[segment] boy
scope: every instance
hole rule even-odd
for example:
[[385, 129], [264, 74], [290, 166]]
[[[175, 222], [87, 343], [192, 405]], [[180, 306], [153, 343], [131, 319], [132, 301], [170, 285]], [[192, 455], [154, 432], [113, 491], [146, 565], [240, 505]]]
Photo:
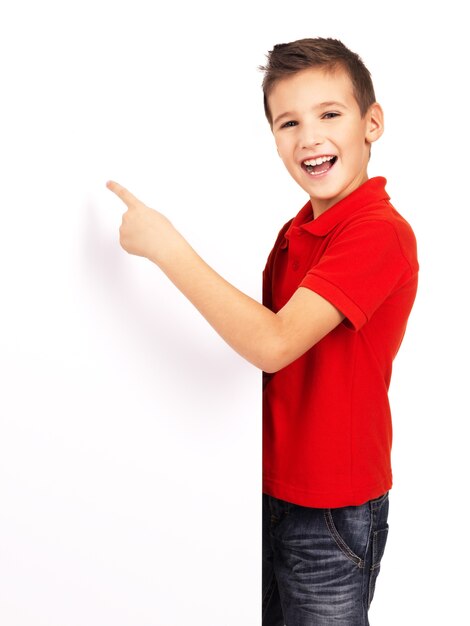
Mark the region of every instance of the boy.
[[337, 40], [316, 38], [275, 46], [269, 55], [263, 83], [265, 110], [279, 154], [290, 174], [309, 196], [307, 204], [280, 232], [264, 271], [263, 305], [242, 294], [208, 267], [164, 216], [147, 207], [114, 181], [107, 184], [128, 206], [121, 228], [121, 245], [130, 253], [145, 256], [157, 264], [235, 350], [265, 372], [263, 426], [263, 620], [264, 626], [327, 626], [367, 626], [367, 616], [387, 536], [388, 491], [392, 483], [390, 463], [391, 423], [387, 394], [392, 362], [401, 343], [417, 287], [416, 243], [411, 229], [390, 204], [383, 178], [368, 179], [367, 168], [371, 145], [383, 133], [383, 112], [375, 97], [370, 75], [359, 57]]

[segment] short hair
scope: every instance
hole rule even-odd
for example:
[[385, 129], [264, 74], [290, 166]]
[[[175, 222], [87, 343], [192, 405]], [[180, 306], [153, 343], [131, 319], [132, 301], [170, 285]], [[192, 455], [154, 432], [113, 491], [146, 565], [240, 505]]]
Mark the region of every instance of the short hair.
[[273, 121], [268, 103], [268, 98], [275, 85], [282, 79], [295, 74], [305, 69], [321, 67], [333, 72], [339, 67], [343, 68], [351, 79], [354, 95], [359, 107], [362, 118], [376, 100], [371, 75], [359, 55], [348, 49], [341, 41], [331, 38], [307, 38], [287, 43], [275, 45], [273, 49], [267, 55], [267, 64], [258, 68], [265, 72], [262, 85], [264, 97], [264, 108], [266, 116], [271, 126]]

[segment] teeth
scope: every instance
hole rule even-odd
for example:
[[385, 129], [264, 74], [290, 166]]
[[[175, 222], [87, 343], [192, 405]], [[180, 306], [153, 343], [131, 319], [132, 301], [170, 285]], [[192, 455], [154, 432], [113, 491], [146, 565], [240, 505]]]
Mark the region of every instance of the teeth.
[[311, 159], [306, 161], [304, 161], [304, 165], [309, 166], [321, 165], [324, 162], [332, 160], [335, 156], [322, 156], [324, 157], [319, 157], [315, 159]]

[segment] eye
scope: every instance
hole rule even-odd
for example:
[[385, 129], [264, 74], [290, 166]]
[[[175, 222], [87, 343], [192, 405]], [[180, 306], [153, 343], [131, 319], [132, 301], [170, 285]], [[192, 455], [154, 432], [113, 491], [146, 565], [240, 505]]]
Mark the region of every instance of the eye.
[[340, 114], [336, 112], [327, 112], [322, 115], [322, 119], [333, 119], [339, 116]]
[[297, 124], [297, 122], [292, 120], [290, 120], [281, 125], [281, 128], [286, 128], [295, 127]]

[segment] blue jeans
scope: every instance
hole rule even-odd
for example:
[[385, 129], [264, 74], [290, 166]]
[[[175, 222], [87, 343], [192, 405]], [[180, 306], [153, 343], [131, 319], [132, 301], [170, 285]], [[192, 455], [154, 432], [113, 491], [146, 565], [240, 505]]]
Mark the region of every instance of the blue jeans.
[[387, 540], [388, 494], [359, 506], [329, 509], [308, 508], [286, 502], [263, 494], [263, 586], [262, 626], [369, 626], [368, 611], [374, 594], [375, 584]]

